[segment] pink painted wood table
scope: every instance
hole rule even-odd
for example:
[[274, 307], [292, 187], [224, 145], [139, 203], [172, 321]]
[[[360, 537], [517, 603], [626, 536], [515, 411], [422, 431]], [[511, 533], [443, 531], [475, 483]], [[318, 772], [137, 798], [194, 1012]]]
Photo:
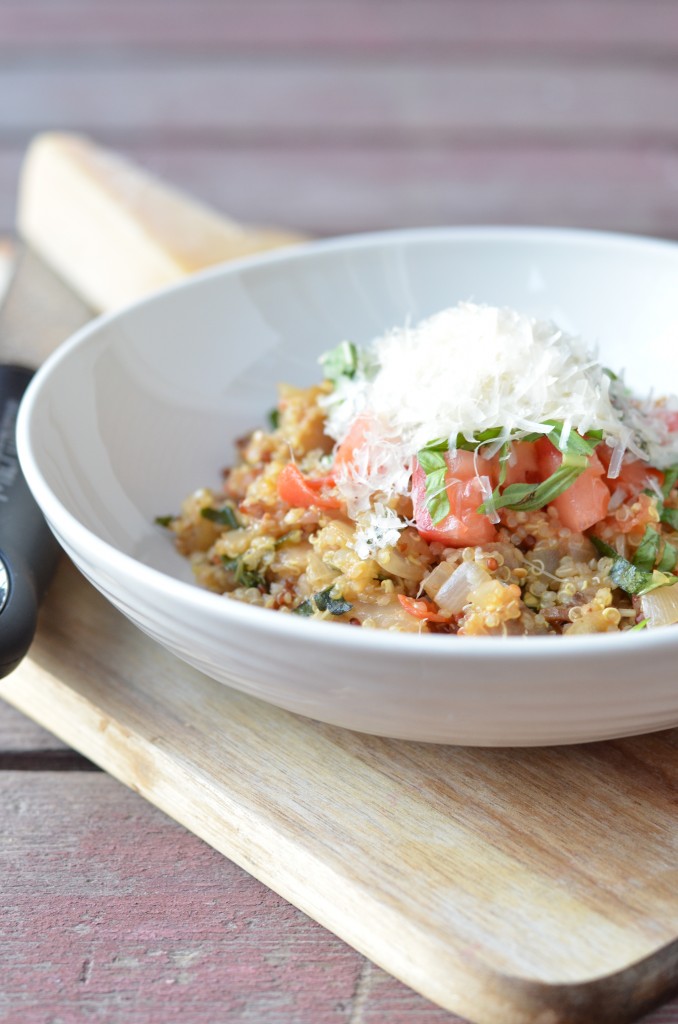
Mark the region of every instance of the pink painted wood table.
[[[242, 220], [274, 222], [317, 234], [421, 224], [510, 222], [579, 225], [678, 237], [678, 5], [664, 0], [353, 0], [0, 0], [0, 232], [12, 229], [18, 169], [31, 134], [50, 128], [86, 131]], [[458, 1019], [400, 984], [188, 832], [9, 707], [0, 703], [0, 1023], [5, 1024], [174, 1024], [454, 1024]], [[678, 1000], [643, 1018], [646, 1024], [678, 1024]]]

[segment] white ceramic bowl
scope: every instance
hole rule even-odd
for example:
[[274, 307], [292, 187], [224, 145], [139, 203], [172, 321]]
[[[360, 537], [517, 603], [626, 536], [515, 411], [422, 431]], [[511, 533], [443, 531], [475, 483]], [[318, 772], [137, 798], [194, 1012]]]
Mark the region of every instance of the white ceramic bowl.
[[240, 604], [199, 589], [154, 516], [176, 511], [182, 498], [200, 485], [218, 486], [220, 469], [233, 458], [232, 439], [264, 422], [280, 380], [305, 386], [319, 379], [318, 355], [346, 337], [361, 344], [394, 325], [421, 318], [463, 299], [508, 306], [555, 321], [599, 344], [603, 362], [615, 369], [624, 367], [634, 388], [678, 391], [678, 246], [658, 241], [597, 233], [523, 229], [445, 229], [391, 233], [334, 240], [215, 269], [85, 328], [59, 350], [37, 374], [22, 405], [18, 427], [19, 456], [28, 482], [57, 538], [84, 574], [141, 629], [187, 662], [224, 683], [291, 710], [338, 725], [392, 737], [471, 745], [540, 745], [595, 740], [678, 725], [678, 629], [567, 638], [466, 638], [392, 634], [321, 623]]

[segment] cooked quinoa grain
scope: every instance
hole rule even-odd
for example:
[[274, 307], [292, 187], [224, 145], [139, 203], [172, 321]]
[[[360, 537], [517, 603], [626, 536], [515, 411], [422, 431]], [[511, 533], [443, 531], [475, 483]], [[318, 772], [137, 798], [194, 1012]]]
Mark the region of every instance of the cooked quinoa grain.
[[[221, 490], [199, 489], [185, 499], [178, 515], [162, 518], [181, 554], [190, 559], [197, 583], [227, 598], [297, 616], [374, 629], [465, 637], [610, 633], [678, 623], [678, 403], [668, 399], [642, 406], [600, 374], [587, 383], [600, 398], [602, 428], [594, 419], [580, 427], [588, 408], [551, 420], [546, 406], [521, 414], [541, 429], [502, 425], [443, 436], [437, 427], [411, 426], [395, 401], [380, 399], [373, 355], [362, 364], [356, 348], [346, 342], [323, 359], [328, 379], [307, 389], [282, 385], [271, 430], [257, 429], [237, 442], [238, 462], [225, 471]], [[433, 375], [429, 383], [431, 404], [450, 402]], [[560, 345], [558, 334], [549, 335], [533, 331], [542, 349]], [[395, 408], [387, 422], [376, 411], [380, 401]], [[584, 377], [594, 365], [571, 358]], [[403, 441], [429, 429], [429, 441]], [[360, 405], [354, 394], [375, 402]]]

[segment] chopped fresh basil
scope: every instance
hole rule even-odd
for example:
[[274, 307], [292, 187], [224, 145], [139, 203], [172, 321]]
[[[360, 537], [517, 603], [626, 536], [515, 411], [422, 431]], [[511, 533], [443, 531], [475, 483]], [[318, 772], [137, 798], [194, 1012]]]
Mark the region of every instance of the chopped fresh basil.
[[[476, 451], [478, 447], [500, 437], [504, 432], [503, 428], [499, 427], [476, 432], [470, 440], [462, 434], [458, 434], [455, 441], [455, 448], [468, 451]], [[446, 447], [442, 450], [448, 451], [449, 446], [447, 442], [439, 441], [431, 443], [438, 446], [444, 443]]]
[[221, 525], [227, 526], [231, 529], [239, 529], [243, 527], [239, 521], [232, 506], [225, 505], [217, 509], [209, 507], [202, 508], [200, 513], [203, 518]]
[[327, 611], [333, 615], [341, 615], [347, 613], [353, 606], [342, 598], [332, 598], [330, 595], [333, 588], [331, 586], [313, 596], [317, 608], [321, 611]]
[[645, 593], [656, 588], [653, 571], [643, 571], [624, 558], [618, 557], [615, 561], [610, 571], [610, 578], [619, 588], [632, 595]]
[[662, 487], [662, 492], [665, 498], [667, 498], [678, 481], [678, 464], [674, 464], [666, 469], [664, 472], [664, 481]]
[[644, 629], [648, 627], [649, 623], [649, 619], [645, 618], [631, 627], [629, 631], [639, 631]]
[[293, 609], [293, 613], [305, 616], [309, 616], [313, 614], [316, 609], [321, 612], [328, 612], [333, 615], [343, 615], [351, 610], [352, 605], [341, 597], [337, 598], [331, 598], [332, 585], [324, 590], [317, 593]]
[[350, 379], [354, 377], [359, 365], [359, 359], [357, 347], [352, 342], [343, 341], [338, 346], [322, 355], [319, 360], [327, 379], [336, 383], [342, 376]]
[[272, 430], [278, 429], [280, 420], [280, 412], [278, 408], [272, 408], [268, 414], [268, 418], [269, 424]]
[[678, 509], [674, 508], [669, 508], [663, 507], [660, 511], [660, 519], [662, 523], [665, 523], [675, 530], [678, 530]]
[[590, 539], [600, 555], [614, 559], [621, 557], [615, 549], [610, 545], [606, 543], [603, 539], [593, 535], [590, 535]]
[[[564, 456], [562, 466], [546, 480], [538, 484], [511, 484], [493, 498], [494, 509], [506, 508], [511, 510], [528, 511], [539, 509], [552, 501], [566, 490], [585, 469], [587, 465], [566, 465], [567, 456]], [[477, 511], [487, 514], [487, 503], [483, 503]], [[580, 456], [572, 457], [578, 460]]]
[[642, 595], [663, 586], [678, 584], [678, 577], [659, 570], [647, 571], [640, 568], [619, 554], [600, 538], [591, 535], [590, 539], [600, 554], [613, 559], [613, 563], [610, 571], [610, 578], [619, 588], [632, 595]]
[[426, 505], [434, 525], [440, 522], [450, 513], [450, 505], [446, 487], [446, 475], [448, 467], [443, 451], [438, 446], [442, 442], [433, 442], [417, 452], [417, 459], [426, 476], [425, 485]]
[[311, 598], [305, 600], [299, 605], [292, 609], [292, 613], [305, 617], [313, 616], [315, 609]]
[[176, 517], [172, 515], [166, 515], [164, 516], [156, 516], [154, 522], [158, 525], [166, 528], [169, 527]]
[[[604, 436], [602, 430], [591, 430], [584, 436], [571, 429], [563, 442], [564, 421], [546, 421], [551, 430], [544, 433], [513, 432], [502, 447], [500, 458], [502, 469], [499, 484], [493, 493], [492, 501], [483, 503], [477, 510], [482, 515], [501, 508], [529, 511], [541, 508], [563, 493], [588, 466], [588, 460]], [[547, 480], [537, 484], [514, 484], [501, 490], [506, 474], [506, 460], [510, 440], [536, 441], [545, 436], [563, 453], [562, 465]], [[443, 454], [451, 447], [445, 438], [439, 438], [430, 442], [416, 454], [426, 476], [426, 505], [433, 523], [438, 523], [448, 515], [450, 508], [445, 486], [447, 464]], [[455, 440], [455, 448], [475, 452], [481, 446], [502, 437], [505, 428], [497, 427], [475, 433], [471, 439], [459, 433]]]
[[235, 558], [229, 558], [225, 556], [221, 560], [225, 568], [234, 574], [236, 585], [248, 588], [255, 588], [263, 590], [267, 590], [267, 583], [263, 575], [246, 567], [243, 560], [243, 556], [239, 556]]
[[670, 573], [674, 571], [678, 562], [678, 550], [672, 545], [665, 541], [661, 557], [657, 565], [658, 571]]
[[590, 430], [584, 437], [574, 430], [570, 430], [563, 445], [564, 422], [560, 421], [544, 421], [551, 426], [551, 431], [544, 433], [534, 433], [522, 435], [516, 435], [516, 439], [530, 442], [534, 442], [546, 436], [559, 450], [566, 454], [589, 456], [593, 454], [597, 446], [603, 440], [603, 430]]
[[[568, 489], [587, 467], [589, 459], [602, 439], [602, 430], [593, 430], [583, 436], [571, 429], [563, 443], [563, 421], [548, 421], [552, 426], [552, 430], [546, 435], [532, 434], [522, 439], [533, 441], [538, 440], [540, 436], [546, 436], [563, 453], [562, 464], [550, 477], [538, 484], [512, 484], [500, 492], [496, 489], [492, 503], [495, 510], [502, 508], [520, 511], [530, 511], [542, 508]], [[487, 503], [483, 503], [477, 511], [487, 513]]]
[[656, 562], [660, 547], [661, 537], [658, 531], [648, 526], [634, 556], [633, 563], [637, 568], [647, 572], [651, 572]]

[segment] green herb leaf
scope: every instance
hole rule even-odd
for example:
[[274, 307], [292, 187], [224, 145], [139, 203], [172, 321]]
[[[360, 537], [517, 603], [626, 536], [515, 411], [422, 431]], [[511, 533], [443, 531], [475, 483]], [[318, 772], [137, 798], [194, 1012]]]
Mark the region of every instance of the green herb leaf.
[[426, 453], [443, 453], [449, 451], [449, 441], [445, 438], [438, 438], [426, 444], [418, 453], [418, 459], [423, 453], [426, 457]]
[[[515, 432], [502, 446], [500, 458], [502, 466], [499, 484], [493, 493], [492, 502], [485, 502], [476, 510], [482, 514], [489, 514], [492, 506], [496, 510], [503, 508], [526, 511], [542, 508], [565, 491], [588, 466], [588, 461], [603, 437], [603, 430], [591, 430], [584, 436], [571, 429], [563, 444], [564, 421], [545, 421], [552, 428], [546, 433], [529, 433]], [[534, 442], [545, 436], [563, 453], [562, 465], [547, 480], [537, 484], [514, 484], [500, 491], [506, 477], [509, 443], [512, 438]], [[445, 475], [447, 466], [442, 454], [449, 450], [448, 439], [440, 438], [431, 442], [418, 452], [417, 457], [426, 474], [426, 504], [434, 525], [449, 515], [450, 508], [445, 487]], [[504, 428], [497, 427], [475, 433], [471, 440], [459, 433], [455, 440], [455, 448], [467, 451], [475, 451], [482, 445], [497, 439], [504, 433]]]
[[243, 527], [239, 521], [232, 506], [225, 505], [218, 509], [207, 507], [201, 509], [201, 517], [221, 525], [227, 526], [231, 529], [239, 529]]
[[357, 370], [359, 363], [357, 347], [351, 342], [343, 341], [338, 346], [324, 354], [320, 358], [320, 362], [323, 368], [326, 379], [336, 383], [342, 376], [352, 380]]
[[645, 618], [631, 627], [630, 627], [629, 631], [639, 631], [644, 629], [648, 627], [649, 623], [649, 619]]
[[307, 617], [313, 615], [316, 609], [321, 612], [328, 612], [333, 615], [342, 615], [351, 610], [352, 604], [347, 602], [342, 598], [332, 598], [330, 595], [333, 587], [331, 586], [317, 593], [293, 609], [293, 613]]
[[668, 497], [678, 480], [678, 464], [674, 464], [666, 469], [664, 472], [664, 481], [662, 487], [662, 491], [665, 498]]
[[299, 605], [292, 609], [292, 613], [305, 617], [313, 616], [315, 609], [312, 599], [306, 599]]
[[[494, 509], [507, 508], [511, 510], [528, 511], [539, 509], [552, 501], [566, 490], [584, 470], [585, 466], [568, 466], [564, 464], [546, 480], [538, 484], [511, 484], [494, 500]], [[479, 507], [478, 512], [487, 514], [486, 502]]]
[[653, 568], [659, 552], [661, 538], [659, 533], [654, 529], [648, 526], [634, 556], [633, 563], [637, 568], [649, 573]]
[[[467, 451], [476, 451], [478, 447], [500, 437], [505, 430], [500, 427], [474, 432], [472, 440], [467, 439], [463, 434], [458, 434], [455, 441], [455, 448]], [[443, 450], [448, 450], [448, 446]]]
[[602, 439], [603, 435], [602, 431], [590, 431], [584, 438], [575, 431], [571, 430], [566, 440], [564, 449], [562, 445], [562, 426], [554, 439], [549, 436], [560, 450], [569, 455], [579, 455], [589, 457], [594, 453], [597, 446]]
[[610, 578], [619, 588], [632, 595], [644, 593], [656, 588], [653, 585], [653, 573], [641, 570], [627, 560], [619, 556], [614, 563], [610, 571]]
[[239, 556], [235, 558], [229, 558], [223, 555], [222, 562], [225, 568], [234, 574], [236, 585], [248, 588], [255, 588], [267, 591], [268, 587], [265, 577], [261, 574], [246, 567], [243, 560], [243, 556]]
[[591, 430], [584, 436], [571, 429], [564, 445], [562, 439], [564, 428], [563, 421], [550, 420], [545, 423], [551, 426], [551, 430], [545, 433], [532, 433], [524, 435], [518, 439], [532, 443], [546, 436], [561, 451], [566, 454], [591, 456], [594, 452], [596, 447], [603, 440], [603, 430]]
[[600, 538], [591, 535], [590, 539], [598, 551], [603, 555], [614, 559], [610, 572], [610, 578], [619, 588], [632, 595], [642, 595], [660, 587], [678, 583], [678, 577], [659, 570], [647, 571], [641, 569], [620, 555]]
[[333, 587], [331, 586], [326, 589], [315, 594], [313, 599], [319, 611], [327, 611], [333, 615], [341, 615], [346, 613], [351, 610], [352, 604], [348, 603], [342, 598], [332, 598], [330, 595]]
[[159, 516], [155, 517], [154, 522], [158, 525], [166, 528], [169, 527], [176, 517], [172, 515], [166, 515], [164, 516]]
[[426, 505], [434, 525], [440, 522], [450, 513], [450, 505], [446, 487], [446, 475], [448, 468], [444, 453], [448, 449], [441, 446], [448, 443], [444, 441], [436, 441], [431, 443], [417, 453], [417, 458], [426, 475], [425, 485]]
[[678, 509], [674, 508], [669, 508], [663, 507], [660, 511], [660, 521], [670, 526], [673, 530], [678, 530]]
[[657, 565], [657, 569], [662, 572], [671, 573], [675, 568], [678, 561], [678, 551], [674, 546], [665, 541], [661, 558]]
[[268, 414], [268, 418], [269, 424], [272, 430], [278, 429], [280, 420], [280, 412], [278, 408], [272, 408]]
[[615, 559], [620, 557], [617, 551], [603, 540], [603, 539], [591, 534], [589, 538], [595, 547], [601, 555]]

